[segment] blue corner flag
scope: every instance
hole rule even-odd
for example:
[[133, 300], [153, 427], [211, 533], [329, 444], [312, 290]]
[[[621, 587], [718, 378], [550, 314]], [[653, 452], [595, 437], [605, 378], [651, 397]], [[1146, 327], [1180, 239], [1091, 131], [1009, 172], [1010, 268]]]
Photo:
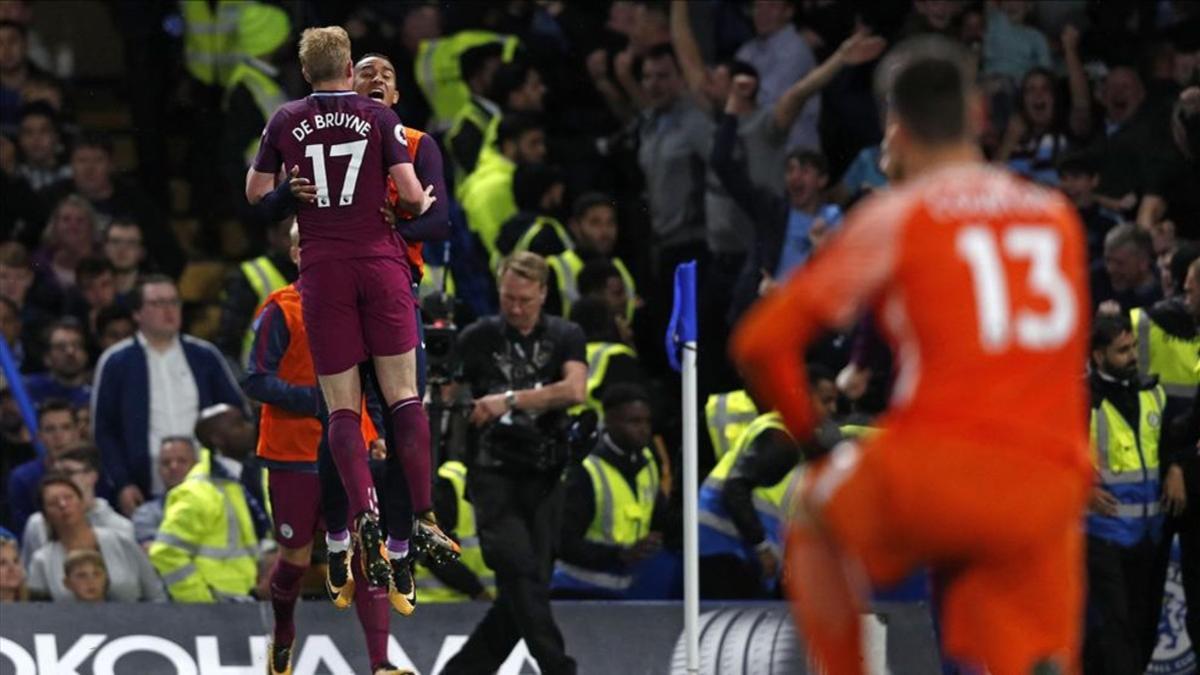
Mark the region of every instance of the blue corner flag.
[[672, 368], [677, 371], [681, 370], [679, 352], [685, 343], [698, 341], [698, 326], [696, 276], [696, 261], [680, 264], [676, 269], [674, 285], [674, 304], [665, 339], [665, 343], [669, 362]]
[[20, 372], [5, 340], [0, 337], [0, 366], [7, 381], [8, 386], [17, 404], [21, 415], [30, 433], [34, 447], [39, 456], [45, 456], [45, 451], [38, 438], [37, 429], [37, 416], [33, 405], [26, 392]]

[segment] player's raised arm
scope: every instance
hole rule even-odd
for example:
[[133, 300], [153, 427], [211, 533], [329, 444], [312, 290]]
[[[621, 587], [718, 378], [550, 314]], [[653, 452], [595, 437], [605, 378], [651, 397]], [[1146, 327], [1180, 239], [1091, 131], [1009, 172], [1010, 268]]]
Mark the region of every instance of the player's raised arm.
[[807, 393], [804, 353], [811, 339], [823, 329], [845, 327], [857, 318], [892, 274], [896, 259], [896, 236], [906, 211], [891, 194], [872, 199], [852, 211], [841, 234], [784, 285], [763, 297], [745, 316], [736, 329], [731, 344], [731, 352], [754, 393], [780, 412], [790, 428], [799, 438], [808, 434], [814, 426], [813, 409]]

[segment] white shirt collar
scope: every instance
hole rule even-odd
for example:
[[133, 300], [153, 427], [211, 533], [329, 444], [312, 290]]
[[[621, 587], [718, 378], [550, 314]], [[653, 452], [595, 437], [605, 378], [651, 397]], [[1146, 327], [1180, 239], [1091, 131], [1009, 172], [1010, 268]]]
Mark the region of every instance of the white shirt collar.
[[140, 346], [148, 352], [152, 352], [158, 354], [167, 354], [180, 347], [181, 343], [179, 335], [176, 335], [172, 342], [172, 345], [164, 352], [159, 352], [152, 347], [143, 333], [140, 330], [135, 333], [135, 338]]

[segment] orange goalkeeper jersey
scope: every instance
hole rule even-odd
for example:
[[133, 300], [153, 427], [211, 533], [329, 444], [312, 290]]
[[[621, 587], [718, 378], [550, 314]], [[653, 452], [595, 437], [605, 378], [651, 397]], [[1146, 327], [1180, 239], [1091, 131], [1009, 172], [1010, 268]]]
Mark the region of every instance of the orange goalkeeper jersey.
[[1087, 402], [1083, 376], [1086, 355], [1089, 303], [1083, 229], [1071, 204], [1056, 192], [1027, 183], [1005, 172], [972, 162], [942, 168], [869, 198], [848, 215], [843, 232], [781, 288], [761, 301], [743, 320], [732, 345], [753, 389], [777, 406], [795, 432], [807, 432], [813, 421], [804, 383], [802, 347], [823, 328], [848, 326], [863, 310], [873, 312], [896, 358], [897, 370], [892, 402], [881, 424], [896, 432], [947, 435], [981, 448], [1039, 454], [1088, 472]]

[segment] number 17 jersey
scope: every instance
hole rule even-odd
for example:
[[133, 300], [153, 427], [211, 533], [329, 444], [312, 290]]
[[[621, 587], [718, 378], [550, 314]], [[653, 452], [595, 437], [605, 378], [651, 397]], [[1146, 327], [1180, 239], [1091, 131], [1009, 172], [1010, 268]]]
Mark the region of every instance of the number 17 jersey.
[[273, 115], [264, 129], [253, 169], [265, 173], [277, 173], [281, 167], [290, 172], [293, 166], [299, 166], [299, 174], [317, 187], [317, 201], [299, 205], [297, 216], [302, 251], [301, 269], [323, 261], [375, 257], [404, 257], [404, 244], [395, 229], [386, 222], [379, 209], [386, 203], [388, 170], [396, 164], [411, 163], [404, 128], [396, 114], [387, 106], [351, 91], [326, 92], [322, 91], [284, 105]]

